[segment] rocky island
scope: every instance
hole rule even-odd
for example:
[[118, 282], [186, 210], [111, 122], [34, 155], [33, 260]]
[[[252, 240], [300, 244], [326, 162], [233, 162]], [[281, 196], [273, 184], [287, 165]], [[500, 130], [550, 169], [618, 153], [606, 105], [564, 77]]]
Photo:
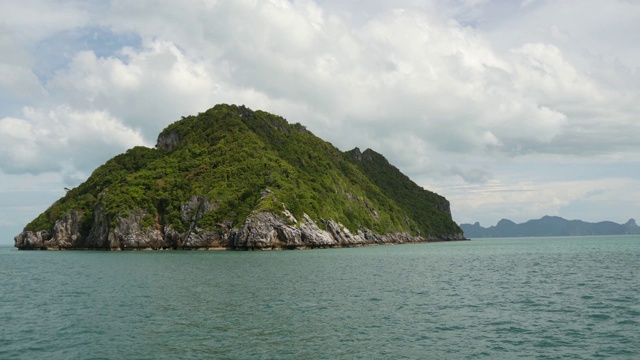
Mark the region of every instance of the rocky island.
[[184, 117], [160, 132], [155, 148], [135, 147], [113, 158], [95, 170], [85, 182], [68, 192], [29, 224], [14, 238], [17, 249], [102, 249], [106, 250], [147, 249], [291, 249], [337, 247], [456, 240], [465, 240], [462, 229], [452, 220], [449, 203], [446, 199], [417, 185], [379, 154], [369, 149], [362, 152], [357, 148], [344, 152], [315, 136], [299, 123], [290, 124], [282, 117], [240, 106], [221, 104], [197, 115]]

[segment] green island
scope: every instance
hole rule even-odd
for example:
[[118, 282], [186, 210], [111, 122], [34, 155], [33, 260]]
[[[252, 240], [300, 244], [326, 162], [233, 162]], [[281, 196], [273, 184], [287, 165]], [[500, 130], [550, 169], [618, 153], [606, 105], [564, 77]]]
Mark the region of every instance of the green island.
[[299, 123], [290, 124], [282, 117], [242, 106], [221, 104], [195, 116], [187, 116], [165, 128], [160, 134], [155, 148], [135, 147], [111, 159], [96, 169], [86, 181], [67, 193], [31, 222], [15, 238], [15, 246], [21, 249], [291, 249], [337, 247], [453, 240], [465, 240], [462, 229], [451, 219], [449, 202], [443, 197], [417, 185], [379, 154], [369, 149], [362, 152], [357, 148], [344, 152], [314, 135]]

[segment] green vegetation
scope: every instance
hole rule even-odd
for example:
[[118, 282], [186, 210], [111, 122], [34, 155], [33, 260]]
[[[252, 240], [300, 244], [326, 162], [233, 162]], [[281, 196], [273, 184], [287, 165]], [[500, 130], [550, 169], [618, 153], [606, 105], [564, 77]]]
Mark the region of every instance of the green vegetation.
[[370, 149], [365, 150], [361, 155], [357, 156], [358, 148], [348, 152], [350, 160], [367, 176], [369, 180], [390, 197], [416, 222], [416, 230], [423, 234], [450, 234], [460, 232], [460, 228], [451, 219], [449, 202], [444, 197], [420, 187], [387, 161], [382, 155]]
[[403, 231], [422, 236], [459, 233], [460, 229], [451, 219], [446, 200], [440, 196], [422, 189], [392, 166], [380, 155], [367, 149], [362, 160], [356, 160], [351, 152], [345, 153], [315, 136], [299, 124], [289, 124], [281, 117], [264, 112], [231, 105], [218, 105], [203, 113], [185, 118], [168, 126], [160, 135], [159, 144], [164, 141], [169, 144], [155, 149], [136, 147], [112, 159], [94, 171], [88, 180], [68, 193], [25, 227], [25, 231], [50, 230], [57, 219], [73, 209], [84, 213], [83, 232], [88, 233], [92, 224], [94, 209], [101, 204], [114, 227], [116, 219], [141, 208], [148, 214], [144, 219], [145, 225], [170, 225], [179, 232], [185, 231], [187, 226], [182, 219], [181, 205], [197, 194], [214, 204], [214, 209], [205, 213], [197, 226], [214, 229], [216, 224], [226, 223], [239, 228], [253, 211], [269, 211], [281, 214], [286, 208], [299, 220], [305, 212], [320, 225], [324, 220], [333, 219], [353, 231], [365, 227], [377, 233], [391, 233]]

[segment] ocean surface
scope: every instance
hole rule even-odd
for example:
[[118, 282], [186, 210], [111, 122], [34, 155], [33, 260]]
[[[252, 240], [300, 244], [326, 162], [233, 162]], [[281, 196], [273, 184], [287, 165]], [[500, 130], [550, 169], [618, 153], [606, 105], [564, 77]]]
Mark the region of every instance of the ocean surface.
[[484, 239], [475, 241], [318, 250], [257, 252], [171, 251], [167, 252], [19, 251], [9, 247], [0, 247], [0, 359], [425, 359], [640, 359], [640, 237], [611, 237]]

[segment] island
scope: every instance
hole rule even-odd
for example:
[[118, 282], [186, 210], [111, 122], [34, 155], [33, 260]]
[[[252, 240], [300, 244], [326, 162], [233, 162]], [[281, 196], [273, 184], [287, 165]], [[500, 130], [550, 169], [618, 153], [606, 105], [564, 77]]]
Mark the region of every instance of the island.
[[595, 223], [586, 222], [581, 220], [569, 220], [556, 216], [545, 216], [539, 219], [530, 220], [519, 224], [507, 219], [500, 220], [495, 226], [491, 226], [487, 228], [483, 227], [477, 222], [473, 224], [460, 224], [466, 236], [473, 238], [523, 237], [575, 236], [618, 235], [625, 235], [640, 234], [640, 228], [636, 223], [634, 219], [631, 219], [624, 224], [620, 224], [610, 221], [603, 221]]
[[254, 111], [244, 106], [221, 104], [197, 115], [185, 117], [167, 127], [159, 134], [155, 148], [135, 147], [111, 159], [96, 169], [85, 182], [72, 189], [26, 226], [14, 239], [17, 249], [93, 249], [116, 250], [205, 249], [261, 250], [320, 248], [459, 240], [466, 240], [462, 230], [452, 219], [449, 202], [443, 197], [417, 185], [379, 154], [369, 149], [362, 151], [357, 148], [344, 152], [314, 135], [299, 123], [289, 124], [284, 118], [262, 111]]

